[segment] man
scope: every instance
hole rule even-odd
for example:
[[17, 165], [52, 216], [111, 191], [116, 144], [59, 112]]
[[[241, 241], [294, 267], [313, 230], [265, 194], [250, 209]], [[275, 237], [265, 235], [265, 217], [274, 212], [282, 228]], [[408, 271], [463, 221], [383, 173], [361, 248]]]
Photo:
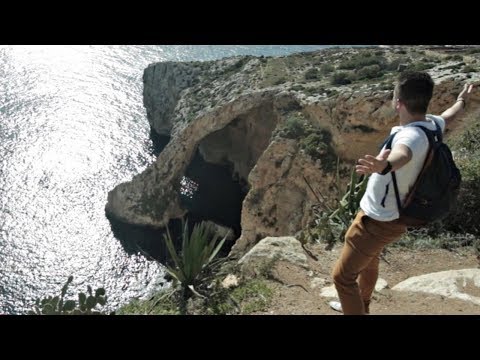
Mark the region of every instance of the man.
[[407, 71], [401, 73], [394, 91], [392, 105], [399, 117], [401, 124], [392, 128], [391, 134], [396, 133], [390, 151], [383, 148], [377, 156], [367, 155], [359, 160], [355, 172], [366, 175], [371, 174], [366, 191], [360, 203], [360, 210], [347, 232], [342, 252], [332, 272], [334, 283], [338, 293], [341, 305], [333, 303], [331, 307], [348, 315], [368, 314], [370, 301], [378, 276], [379, 256], [385, 245], [399, 239], [407, 230], [399, 215], [390, 172], [395, 171], [397, 178], [400, 199], [402, 203], [422, 168], [429, 148], [429, 143], [424, 131], [412, 125], [420, 125], [432, 130], [436, 130], [436, 122], [444, 132], [445, 128], [465, 106], [468, 97], [474, 86], [466, 84], [453, 105], [439, 116], [426, 114], [433, 93], [434, 83], [428, 73]]

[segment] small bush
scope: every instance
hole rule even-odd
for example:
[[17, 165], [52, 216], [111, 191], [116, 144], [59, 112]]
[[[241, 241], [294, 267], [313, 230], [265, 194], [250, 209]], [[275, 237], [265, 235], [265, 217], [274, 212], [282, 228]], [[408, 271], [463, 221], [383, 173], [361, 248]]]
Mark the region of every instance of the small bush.
[[302, 85], [295, 85], [291, 87], [290, 90], [296, 91], [300, 91], [304, 90], [305, 87]]
[[324, 75], [326, 75], [334, 71], [335, 69], [335, 67], [333, 65], [329, 64], [325, 64], [320, 67], [320, 73]]
[[331, 84], [334, 85], [346, 85], [352, 83], [353, 79], [353, 75], [349, 73], [345, 72], [335, 72], [332, 77], [331, 80]]
[[287, 80], [285, 77], [281, 77], [273, 81], [273, 85], [280, 85], [288, 81]]
[[289, 116], [287, 119], [282, 133], [284, 138], [295, 139], [302, 137], [305, 133], [305, 128], [303, 123], [303, 119], [297, 116]]
[[348, 60], [346, 60], [340, 63], [339, 68], [340, 69], [353, 70], [357, 70], [370, 65], [379, 65], [382, 69], [387, 65], [387, 61], [384, 57], [380, 56], [373, 56], [364, 54], [360, 54], [355, 56]]
[[462, 70], [465, 74], [466, 73], [476, 72], [477, 70], [473, 67], [469, 65], [465, 65]]
[[357, 74], [358, 79], [370, 79], [377, 78], [383, 76], [383, 73], [379, 65], [371, 65], [363, 68], [358, 71], [358, 76]]
[[328, 146], [323, 142], [323, 138], [320, 134], [312, 133], [305, 138], [302, 142], [302, 147], [305, 151], [305, 153], [313, 158], [318, 159], [327, 152]]
[[309, 68], [311, 69], [307, 70], [304, 76], [305, 80], [314, 80], [318, 79], [319, 73], [318, 69], [314, 68]]
[[415, 71], [422, 71], [430, 69], [434, 67], [436, 65], [433, 63], [429, 63], [419, 62], [412, 65], [414, 66], [411, 69]]
[[445, 58], [445, 60], [452, 61], [463, 61], [463, 56], [457, 54], [455, 55], [450, 55]]

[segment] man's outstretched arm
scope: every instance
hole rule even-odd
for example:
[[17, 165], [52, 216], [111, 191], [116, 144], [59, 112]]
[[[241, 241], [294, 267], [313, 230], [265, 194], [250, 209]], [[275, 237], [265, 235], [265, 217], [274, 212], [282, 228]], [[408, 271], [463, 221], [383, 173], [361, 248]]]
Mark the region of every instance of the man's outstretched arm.
[[470, 95], [473, 90], [474, 86], [473, 84], [465, 84], [464, 88], [457, 98], [457, 101], [449, 108], [442, 113], [441, 116], [445, 121], [447, 127], [455, 118], [458, 114], [462, 112]]
[[356, 165], [356, 172], [360, 174], [364, 174], [366, 175], [374, 173], [382, 173], [383, 170], [387, 168], [387, 167], [390, 162], [391, 167], [390, 171], [395, 171], [399, 169], [405, 165], [411, 160], [412, 156], [412, 152], [409, 147], [403, 144], [396, 144], [392, 150], [383, 150], [379, 155], [375, 157], [371, 155], [365, 155], [365, 157], [358, 160], [359, 165]]

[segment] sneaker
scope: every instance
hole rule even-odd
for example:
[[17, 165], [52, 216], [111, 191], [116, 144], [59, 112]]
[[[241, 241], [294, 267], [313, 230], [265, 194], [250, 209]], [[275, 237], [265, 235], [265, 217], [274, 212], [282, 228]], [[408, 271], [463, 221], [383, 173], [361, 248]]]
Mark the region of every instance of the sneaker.
[[343, 312], [343, 310], [340, 302], [338, 301], [331, 301], [328, 303], [331, 308], [336, 311], [344, 313]]

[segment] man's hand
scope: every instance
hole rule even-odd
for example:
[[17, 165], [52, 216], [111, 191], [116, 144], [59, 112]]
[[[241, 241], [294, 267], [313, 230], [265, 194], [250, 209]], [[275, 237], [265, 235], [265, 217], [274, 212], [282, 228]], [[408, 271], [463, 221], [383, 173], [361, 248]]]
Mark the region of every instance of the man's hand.
[[472, 92], [474, 85], [472, 84], [468, 84], [468, 83], [464, 85], [464, 88], [458, 96], [457, 99], [463, 99], [466, 101]]
[[391, 150], [383, 150], [380, 154], [375, 157], [371, 155], [365, 155], [365, 157], [358, 160], [359, 165], [356, 165], [356, 171], [357, 173], [366, 175], [374, 173], [379, 173], [383, 171], [387, 165], [387, 159], [390, 154]]

